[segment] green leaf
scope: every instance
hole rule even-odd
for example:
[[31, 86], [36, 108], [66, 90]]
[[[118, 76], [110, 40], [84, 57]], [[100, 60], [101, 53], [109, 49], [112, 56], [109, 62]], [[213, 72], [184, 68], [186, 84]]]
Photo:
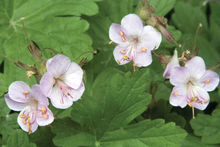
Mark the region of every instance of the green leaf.
[[219, 24], [220, 26], [220, 20], [219, 22], [218, 16], [220, 15], [219, 11], [220, 3], [219, 1], [214, 1], [216, 2], [210, 3], [211, 10], [210, 21], [210, 26], [211, 42], [213, 46], [213, 48], [214, 46], [216, 50], [220, 53], [219, 49], [220, 41], [220, 29]]
[[166, 124], [168, 122], [175, 122], [176, 124], [177, 125], [183, 128], [184, 128], [184, 127], [186, 123], [186, 121], [182, 116], [177, 114], [178, 113], [173, 112], [171, 113], [172, 106], [165, 100], [164, 99], [160, 99], [159, 101], [158, 99], [156, 106], [155, 106], [152, 108], [150, 118], [153, 119], [161, 118], [165, 119]]
[[73, 104], [72, 117], [73, 122], [70, 119], [66, 118], [62, 120], [55, 121], [53, 124], [52, 131], [58, 135], [53, 140], [55, 145], [67, 147], [74, 146], [85, 146], [108, 147], [112, 146], [116, 147], [123, 146], [131, 147], [138, 146], [142, 147], [149, 146], [179, 146], [181, 141], [186, 137], [186, 132], [178, 127], [176, 127], [174, 123], [169, 123], [164, 125], [164, 120], [145, 120], [133, 125], [128, 125], [131, 121], [145, 111], [151, 99], [150, 95], [146, 93], [143, 93], [149, 85], [149, 69], [143, 69], [139, 71], [135, 71], [133, 76], [128, 72], [122, 77], [121, 75], [117, 74], [112, 78], [107, 87], [105, 95], [102, 101], [96, 99], [85, 95], [78, 101]]
[[155, 9], [156, 10], [155, 15], [158, 15], [163, 16], [167, 14], [172, 8], [173, 10], [174, 5], [176, 2], [176, 0], [162, 0], [164, 1], [158, 0], [150, 0], [150, 5], [152, 5]]
[[203, 143], [212, 144], [219, 144], [220, 142], [219, 137], [220, 139], [220, 133], [219, 135], [220, 128], [219, 124], [220, 120], [220, 110], [218, 109], [217, 109], [212, 112], [212, 116], [203, 114], [198, 114], [198, 116], [191, 120], [190, 123], [194, 131], [195, 135], [200, 136], [202, 136], [201, 140]]
[[154, 120], [153, 121], [149, 120], [145, 120], [133, 125], [129, 125], [116, 130], [108, 131], [98, 142], [95, 137], [85, 132], [92, 128], [84, 128], [72, 121], [68, 117], [63, 120], [58, 120], [54, 122], [54, 126], [53, 131], [58, 133], [59, 132], [58, 136], [54, 138], [54, 143], [57, 145], [61, 145], [65, 147], [72, 147], [83, 146], [106, 147], [132, 147], [137, 146], [141, 147], [158, 146], [163, 146], [176, 147], [180, 146], [180, 142], [184, 140], [184, 139], [187, 134], [184, 130], [179, 127], [176, 127], [174, 123], [168, 123], [164, 125], [164, 120], [160, 119]]
[[0, 97], [4, 95], [5, 92], [7, 92], [7, 88], [4, 81], [3, 75], [4, 74], [0, 73]]
[[53, 137], [54, 139], [55, 134], [51, 132], [51, 128], [44, 126], [42, 127], [38, 127], [38, 128], [35, 132], [30, 134], [31, 135], [28, 135], [30, 141], [36, 143], [37, 146], [42, 147], [55, 147], [55, 146], [52, 141]]
[[96, 78], [93, 83], [92, 90], [92, 95], [90, 96], [96, 97], [97, 102], [98, 101], [102, 101], [102, 98], [103, 100], [105, 94], [106, 88], [110, 81], [113, 76], [118, 73], [125, 74], [116, 68], [107, 68], [101, 72]]
[[219, 10], [220, 2], [218, 1], [214, 1], [216, 2], [210, 3], [211, 11], [212, 9], [210, 17], [210, 23], [214, 23], [214, 22], [218, 24], [219, 25], [220, 24], [220, 20], [218, 19], [217, 19], [220, 14]]
[[202, 28], [199, 31], [198, 35], [201, 36], [208, 38], [209, 35], [207, 35], [208, 33], [208, 28], [207, 19], [204, 13], [201, 9], [197, 8], [198, 7], [193, 8], [190, 4], [182, 2], [177, 2], [177, 3], [174, 8], [175, 12], [172, 15], [172, 20], [175, 24], [181, 31], [183, 33], [190, 33], [194, 35], [195, 34], [200, 22], [202, 24]]
[[14, 128], [18, 128], [17, 119], [18, 114], [17, 113], [9, 114], [10, 110], [11, 111], [8, 107], [6, 103], [4, 98], [0, 98], [0, 109], [1, 107], [0, 112], [0, 134], [5, 135], [10, 135], [13, 131]]
[[15, 130], [14, 130], [12, 134], [9, 138], [7, 143], [7, 147], [16, 147], [14, 146], [19, 147], [38, 147], [33, 143], [29, 143], [28, 137], [26, 132], [23, 131], [19, 129]]
[[[73, 104], [72, 119], [82, 125], [85, 124], [91, 125], [96, 123], [97, 127], [96, 130], [102, 130], [96, 136], [102, 136], [106, 130], [106, 129], [110, 130], [115, 129], [128, 124], [132, 120], [142, 113], [147, 108], [147, 104], [150, 102], [151, 98], [149, 94], [143, 94], [149, 85], [150, 80], [149, 69], [144, 69], [139, 71], [134, 72], [133, 77], [130, 72], [125, 74], [124, 78], [118, 74], [113, 77], [109, 83], [103, 100], [95, 99], [92, 102], [92, 98], [90, 99], [83, 98], [76, 107]], [[90, 119], [90, 117], [86, 117], [90, 120], [82, 121], [78, 116], [85, 116], [85, 112], [87, 116], [91, 116], [95, 115], [93, 119]], [[93, 112], [93, 110], [104, 117], [99, 122], [100, 116]], [[77, 101], [75, 104], [79, 103]], [[100, 107], [103, 105], [105, 107]], [[88, 114], [91, 112], [93, 114]], [[103, 127], [102, 129], [98, 127]], [[85, 111], [85, 107], [87, 110]]]
[[[75, 122], [74, 122], [69, 118], [66, 118], [62, 119], [58, 119], [55, 121], [53, 123], [52, 131], [58, 134], [53, 140], [54, 144], [60, 146], [69, 147], [86, 146], [94, 146], [95, 138], [95, 137], [89, 134], [84, 132], [84, 128]], [[87, 128], [86, 131], [90, 129], [92, 128]]]
[[125, 146], [130, 147], [136, 146], [145, 147], [153, 146], [151, 147], [158, 146], [168, 146], [172, 147], [179, 146], [181, 141], [185, 138], [186, 134], [186, 132], [178, 127], [176, 127], [174, 123], [168, 123], [164, 125], [164, 120], [160, 119], [156, 120], [152, 120], [154, 121], [148, 120], [142, 121], [139, 123], [134, 125], [130, 125], [120, 129], [109, 132], [100, 140], [104, 143], [99, 144], [105, 147], [109, 147], [113, 146], [117, 147], [121, 147]]
[[[87, 51], [91, 51], [93, 50], [91, 46], [92, 42], [91, 38], [84, 33], [89, 27], [88, 22], [80, 18], [81, 14], [89, 15], [93, 15], [98, 12], [98, 8], [96, 4], [91, 0], [68, 0], [64, 1], [56, 0], [46, 0], [39, 3], [39, 2], [32, 0], [23, 0], [19, 1], [11, 0], [13, 1], [2, 0], [0, 3], [0, 30], [1, 34], [0, 41], [2, 44], [2, 48], [0, 48], [0, 52], [4, 54], [8, 57], [16, 61], [19, 60], [26, 64], [34, 64], [34, 58], [28, 51], [27, 46], [29, 43], [25, 34], [20, 18], [25, 16], [24, 22], [27, 33], [30, 39], [36, 43], [42, 51], [45, 48], [51, 48], [59, 52], [60, 48], [66, 56], [67, 55], [75, 62], [78, 56]], [[14, 63], [11, 61], [5, 60], [4, 67], [5, 79], [7, 85], [16, 80], [21, 80], [26, 82], [31, 85], [37, 82], [33, 79], [28, 81], [24, 71], [15, 67]], [[92, 54], [86, 54], [80, 58], [88, 58], [89, 61], [92, 57]], [[67, 15], [73, 17], [58, 17], [56, 16]], [[45, 52], [44, 56], [49, 58], [51, 57], [47, 54]]]
[[201, 138], [195, 136], [191, 134], [188, 134], [184, 141], [181, 143], [181, 147], [218, 147], [218, 145], [209, 145], [202, 142], [201, 143]]

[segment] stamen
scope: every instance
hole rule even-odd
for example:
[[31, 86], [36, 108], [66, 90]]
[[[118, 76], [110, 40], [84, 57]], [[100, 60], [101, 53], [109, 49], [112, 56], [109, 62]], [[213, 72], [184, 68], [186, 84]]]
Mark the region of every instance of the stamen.
[[143, 47], [140, 49], [144, 52], [146, 52], [148, 50], [144, 47]]
[[121, 35], [123, 41], [126, 42], [125, 38], [122, 31], [120, 31], [120, 35]]
[[193, 104], [189, 102], [188, 105], [191, 107], [193, 107]]
[[44, 113], [43, 118], [48, 119], [49, 117], [46, 113], [45, 115]]
[[178, 92], [176, 92], [175, 91], [174, 96], [177, 96], [178, 94]]
[[126, 51], [123, 50], [119, 51], [123, 54], [126, 54]]
[[65, 95], [69, 95], [69, 91], [68, 90], [64, 92]]
[[123, 32], [121, 31], [120, 30], [120, 35], [123, 36]]
[[27, 125], [25, 124], [27, 124], [26, 119], [23, 118], [22, 120], [23, 124]]
[[210, 80], [208, 78], [205, 82], [206, 84], [210, 83]]
[[125, 42], [126, 42], [125, 38], [126, 37], [122, 36], [122, 40]]
[[117, 60], [118, 64], [121, 64], [119, 60]]
[[205, 103], [205, 104], [209, 102], [209, 99], [206, 99], [204, 103]]
[[137, 63], [133, 63], [133, 66], [137, 66]]
[[110, 41], [109, 44], [112, 44], [113, 42], [114, 41]]
[[125, 54], [123, 57], [125, 60], [129, 60], [131, 58], [127, 56]]
[[42, 105], [42, 110], [41, 114], [43, 115], [46, 114], [46, 110], [47, 111], [45, 107], [43, 106]]
[[25, 118], [25, 114], [20, 114], [21, 119], [22, 118]]
[[29, 131], [28, 132], [29, 134], [32, 133], [32, 127], [29, 127]]
[[25, 95], [30, 93], [28, 91], [24, 91], [23, 94]]
[[29, 123], [30, 119], [29, 117], [27, 120], [27, 124], [29, 128], [30, 126], [30, 121]]
[[200, 99], [196, 96], [191, 98], [193, 99], [190, 101], [195, 102], [196, 102], [197, 98], [198, 100]]

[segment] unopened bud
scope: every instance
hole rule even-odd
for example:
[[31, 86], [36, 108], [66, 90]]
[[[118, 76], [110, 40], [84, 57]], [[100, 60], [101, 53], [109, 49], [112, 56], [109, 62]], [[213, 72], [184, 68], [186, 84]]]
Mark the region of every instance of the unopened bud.
[[151, 13], [147, 10], [145, 6], [141, 6], [138, 8], [138, 12], [137, 13], [140, 18], [144, 21], [146, 21], [150, 19], [151, 15]]
[[153, 15], [152, 14], [150, 18], [147, 22], [147, 24], [152, 26], [155, 27], [158, 22], [157, 18]]

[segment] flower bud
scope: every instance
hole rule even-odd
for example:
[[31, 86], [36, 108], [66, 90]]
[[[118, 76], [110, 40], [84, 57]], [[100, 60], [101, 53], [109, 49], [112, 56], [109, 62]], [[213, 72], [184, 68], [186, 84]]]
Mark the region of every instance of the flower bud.
[[138, 9], [138, 13], [137, 11], [138, 16], [143, 20], [141, 21], [146, 21], [150, 19], [151, 15], [151, 13], [147, 10], [145, 6], [140, 6]]
[[46, 63], [47, 62], [39, 62], [38, 73], [39, 73], [41, 77], [47, 72]]
[[158, 23], [158, 21], [155, 15], [151, 15], [150, 19], [147, 21], [147, 24], [152, 26], [155, 27]]
[[148, 21], [150, 19], [151, 15], [155, 13], [155, 9], [150, 5], [149, 4], [149, 0], [141, 0], [141, 2], [142, 6], [138, 7], [138, 11], [137, 14], [142, 20], [144, 22]]

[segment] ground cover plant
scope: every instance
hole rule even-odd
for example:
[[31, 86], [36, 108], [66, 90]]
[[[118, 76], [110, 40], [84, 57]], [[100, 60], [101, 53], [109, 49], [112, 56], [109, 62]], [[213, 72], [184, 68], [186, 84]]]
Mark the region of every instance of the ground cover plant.
[[46, 0], [42, 1], [26, 0], [0, 0], [0, 7], [0, 137], [0, 145], [4, 147], [37, 147], [59, 146], [70, 147], [160, 147], [166, 146], [173, 147], [216, 147], [220, 145], [219, 135], [220, 127], [220, 88], [219, 84], [220, 64], [220, 22], [219, 13], [220, 1], [216, 0], [79, 0]]

